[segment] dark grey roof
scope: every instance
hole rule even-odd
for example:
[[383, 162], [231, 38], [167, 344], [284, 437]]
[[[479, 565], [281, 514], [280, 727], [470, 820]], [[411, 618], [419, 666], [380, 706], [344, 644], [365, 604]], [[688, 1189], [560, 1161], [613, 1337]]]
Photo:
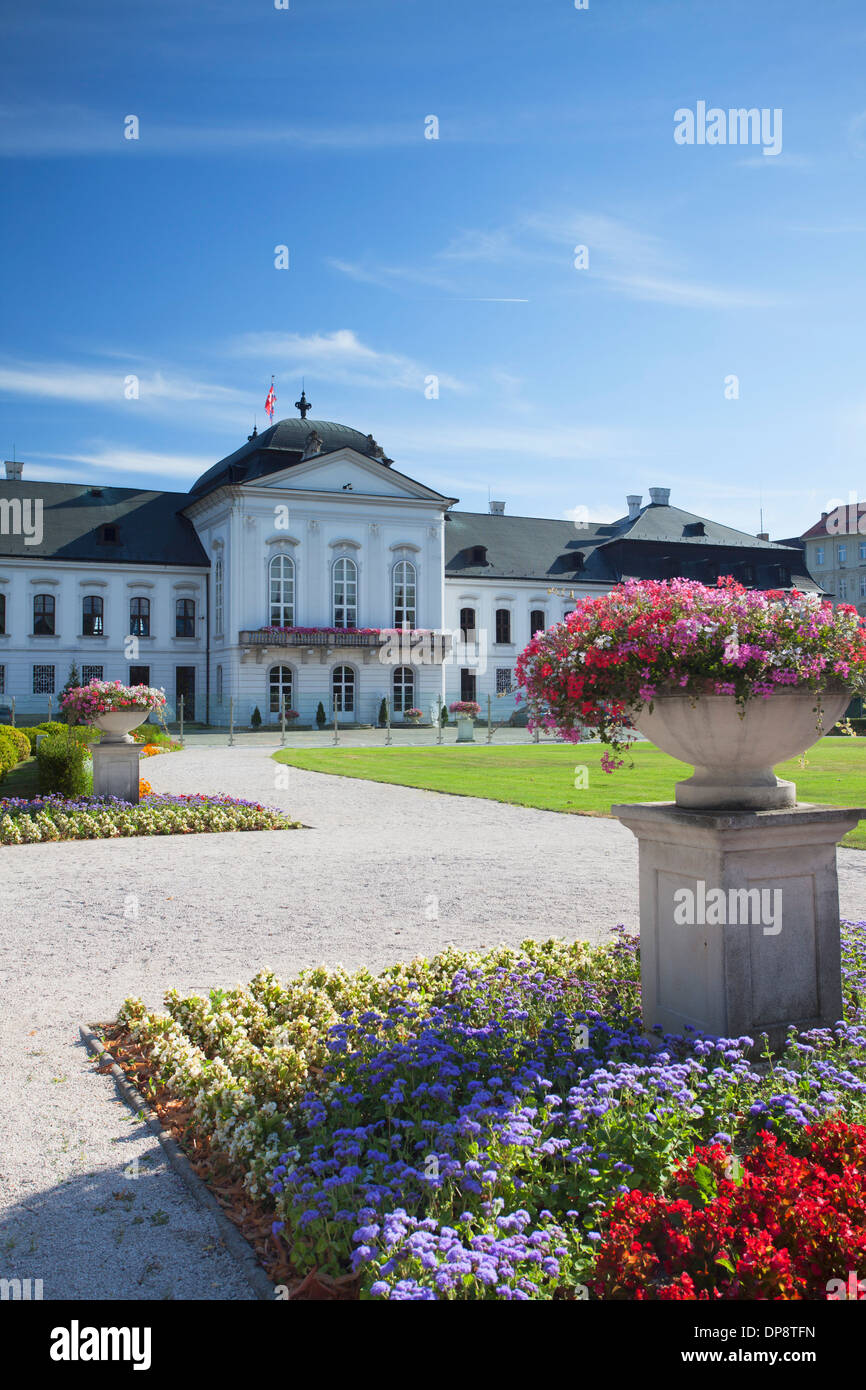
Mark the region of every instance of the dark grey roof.
[[383, 467], [389, 466], [390, 460], [385, 460], [382, 451], [371, 438], [352, 428], [338, 423], [311, 419], [303, 420], [298, 417], [281, 420], [253, 437], [233, 453], [219, 461], [198, 478], [191, 489], [191, 498], [200, 497], [227, 483], [237, 484], [251, 481], [286, 468], [302, 459], [308, 437], [314, 429], [323, 441], [319, 457], [343, 448], [349, 448], [381, 463]]
[[[207, 556], [190, 521], [181, 512], [189, 500], [186, 493], [145, 491], [134, 489], [43, 482], [24, 479], [17, 481], [0, 481], [0, 499], [43, 500], [43, 537], [40, 545], [26, 544], [24, 536], [0, 533], [0, 556], [104, 563], [159, 564], [190, 566], [208, 566]], [[117, 526], [117, 543], [100, 540], [100, 529], [107, 524]]]
[[[633, 519], [625, 517], [611, 523], [593, 523], [577, 526], [572, 521], [451, 511], [446, 516], [446, 575], [485, 579], [526, 578], [558, 585], [579, 582], [608, 586], [626, 578], [662, 579], [680, 576], [712, 582], [718, 574], [729, 574], [762, 587], [787, 587], [787, 581], [809, 590], [817, 587], [806, 572], [801, 550], [773, 543], [670, 506], [651, 503]], [[486, 548], [486, 563], [478, 563], [473, 552], [478, 545]], [[749, 579], [743, 567], [752, 566], [753, 578]]]

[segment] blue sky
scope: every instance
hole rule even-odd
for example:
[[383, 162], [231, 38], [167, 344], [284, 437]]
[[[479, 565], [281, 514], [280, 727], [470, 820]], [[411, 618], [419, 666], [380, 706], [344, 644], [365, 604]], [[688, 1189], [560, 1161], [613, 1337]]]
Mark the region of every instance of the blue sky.
[[[478, 511], [504, 497], [512, 514], [562, 516], [579, 506], [602, 520], [623, 514], [625, 494], [668, 485], [676, 504], [754, 532], [763, 523], [776, 538], [802, 532], [830, 502], [865, 493], [866, 383], [863, 346], [866, 178], [866, 14], [860, 0], [728, 0], [590, 0], [586, 11], [562, 0], [293, 0], [285, 11], [264, 0], [148, 0], [147, 5], [29, 0], [0, 17], [3, 333], [0, 349], [0, 445], [27, 463], [26, 476], [178, 490], [247, 438], [275, 374], [279, 417], [293, 414], [303, 375], [315, 415], [371, 431], [400, 467]], [[707, 107], [782, 110], [782, 153], [766, 157], [760, 145], [677, 145], [674, 112]], [[122, 136], [128, 114], [141, 122], [137, 142]], [[289, 246], [290, 269], [274, 268], [277, 245]], [[140, 379], [139, 399], [124, 398], [126, 376]], [[425, 139], [425, 117], [438, 117], [439, 139]], [[575, 268], [575, 246], [588, 247], [588, 268]], [[729, 376], [739, 378], [739, 399], [725, 399]], [[438, 400], [424, 394], [428, 376], [439, 377]]]

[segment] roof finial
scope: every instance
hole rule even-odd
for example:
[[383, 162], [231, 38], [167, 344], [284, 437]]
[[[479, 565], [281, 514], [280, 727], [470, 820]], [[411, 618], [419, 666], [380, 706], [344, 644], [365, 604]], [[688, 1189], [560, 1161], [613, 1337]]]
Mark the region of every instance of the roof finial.
[[305, 420], [307, 413], [311, 408], [311, 404], [307, 400], [303, 387], [300, 399], [295, 403], [295, 407], [299, 410], [302, 419]]

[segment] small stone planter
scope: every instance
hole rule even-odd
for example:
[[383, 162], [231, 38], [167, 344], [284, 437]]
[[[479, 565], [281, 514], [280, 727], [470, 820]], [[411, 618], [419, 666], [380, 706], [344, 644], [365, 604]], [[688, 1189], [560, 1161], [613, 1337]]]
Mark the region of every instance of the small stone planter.
[[457, 715], [457, 743], [475, 743], [474, 721], [470, 716], [462, 715]]
[[130, 731], [145, 722], [151, 710], [140, 708], [130, 708], [128, 709], [114, 709], [95, 716], [92, 721], [93, 725], [103, 733], [102, 744], [133, 743]]

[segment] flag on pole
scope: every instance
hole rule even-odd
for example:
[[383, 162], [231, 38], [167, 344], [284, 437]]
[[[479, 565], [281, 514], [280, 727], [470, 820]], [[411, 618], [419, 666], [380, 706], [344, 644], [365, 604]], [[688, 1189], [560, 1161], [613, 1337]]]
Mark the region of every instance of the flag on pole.
[[265, 411], [271, 423], [273, 423], [273, 418], [275, 410], [276, 398], [274, 388], [274, 379], [272, 375], [271, 384], [267, 396], [265, 404]]

